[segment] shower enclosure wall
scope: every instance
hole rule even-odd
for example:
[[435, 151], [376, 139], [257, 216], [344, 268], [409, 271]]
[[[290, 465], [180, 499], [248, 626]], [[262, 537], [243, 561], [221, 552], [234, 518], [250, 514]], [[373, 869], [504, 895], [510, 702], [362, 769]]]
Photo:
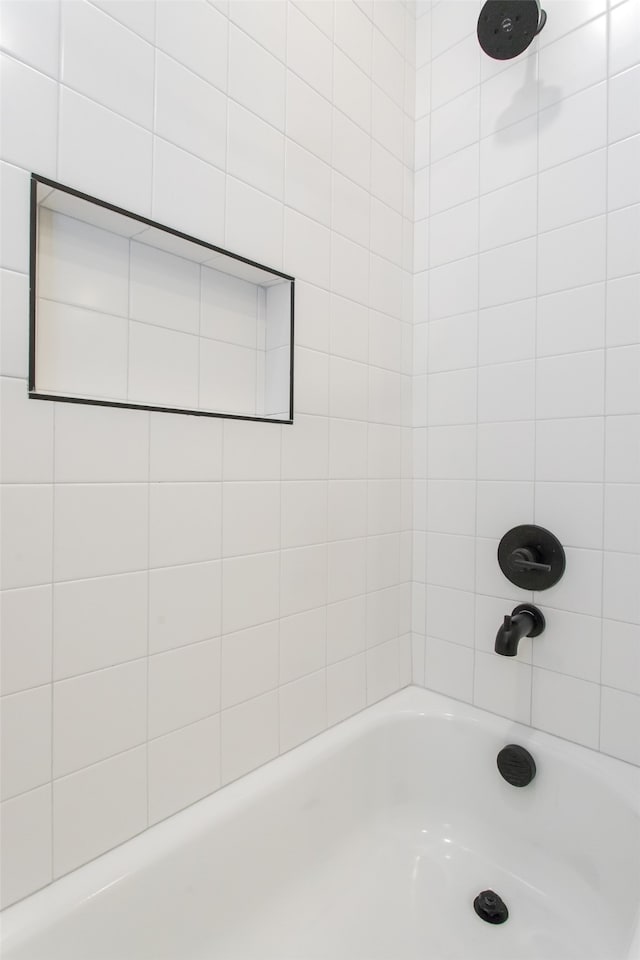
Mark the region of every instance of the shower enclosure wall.
[[[1, 131], [0, 364], [1, 412], [2, 906], [25, 896], [412, 681], [637, 764], [639, 714], [638, 355], [640, 10], [638, 2], [547, 0], [548, 24], [521, 57], [501, 64], [484, 56], [476, 38], [479, 3], [327, 2], [2, 2], [0, 6]], [[32, 172], [296, 277], [295, 423], [256, 423], [28, 400], [29, 179]], [[494, 655], [495, 629], [525, 596], [503, 577], [495, 560], [498, 541], [510, 527], [535, 522], [554, 530], [566, 548], [567, 572], [558, 585], [535, 599], [547, 619], [543, 636], [521, 642], [515, 659]]]

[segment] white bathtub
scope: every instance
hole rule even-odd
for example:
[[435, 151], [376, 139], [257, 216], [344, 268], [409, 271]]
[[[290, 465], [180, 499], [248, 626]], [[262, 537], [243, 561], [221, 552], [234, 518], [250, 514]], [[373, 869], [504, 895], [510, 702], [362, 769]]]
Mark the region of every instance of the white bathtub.
[[[0, 940], [2, 960], [269, 960], [457, 959], [462, 960], [619, 960], [640, 954], [635, 936], [640, 900], [640, 770], [437, 695], [410, 687], [161, 824], [4, 912]], [[527, 788], [510, 787], [496, 771], [496, 752], [511, 741], [526, 746], [536, 758], [538, 775]], [[510, 918], [502, 926], [485, 923], [473, 912], [472, 899], [486, 887], [496, 890], [508, 904]]]

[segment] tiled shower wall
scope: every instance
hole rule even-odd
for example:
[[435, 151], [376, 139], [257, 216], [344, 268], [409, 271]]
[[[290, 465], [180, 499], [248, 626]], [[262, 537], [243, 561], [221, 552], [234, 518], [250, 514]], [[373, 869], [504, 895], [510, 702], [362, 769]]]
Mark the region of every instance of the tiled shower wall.
[[[548, 22], [528, 54], [511, 62], [494, 62], [481, 52], [475, 34], [479, 3], [450, 1], [419, 7], [417, 25], [415, 304], [414, 320], [415, 528], [413, 611], [413, 681], [631, 762], [640, 763], [640, 85], [640, 0], [609, 4], [604, 0], [545, 0]], [[494, 655], [493, 644], [504, 615], [531, 595], [511, 587], [495, 561], [498, 541], [511, 526], [532, 522], [550, 528], [566, 546], [567, 574], [557, 586], [534, 597], [548, 620], [544, 635], [522, 643], [515, 660]]]
[[[398, 2], [63, 2], [1, 2], [1, 197], [2, 655], [2, 904], [10, 903], [410, 681], [411, 446], [410, 415], [413, 180], [414, 10]], [[27, 400], [28, 182], [31, 170], [296, 276], [296, 423], [289, 427]]]

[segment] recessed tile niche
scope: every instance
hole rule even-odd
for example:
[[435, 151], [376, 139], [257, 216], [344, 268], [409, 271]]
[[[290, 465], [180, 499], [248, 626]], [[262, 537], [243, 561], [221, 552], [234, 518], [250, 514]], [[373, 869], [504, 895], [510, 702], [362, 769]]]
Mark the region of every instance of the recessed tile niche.
[[204, 415], [293, 422], [293, 340], [294, 278], [56, 183], [33, 175], [31, 201], [30, 397], [153, 409]]

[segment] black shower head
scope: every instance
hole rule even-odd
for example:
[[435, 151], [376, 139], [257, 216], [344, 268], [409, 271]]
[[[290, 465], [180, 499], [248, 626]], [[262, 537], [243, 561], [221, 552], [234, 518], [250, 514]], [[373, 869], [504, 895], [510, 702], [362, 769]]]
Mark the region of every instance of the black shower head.
[[527, 48], [546, 22], [546, 14], [540, 7], [538, 0], [487, 0], [481, 10], [477, 27], [478, 40], [484, 52], [494, 59], [505, 60], [516, 57]]

